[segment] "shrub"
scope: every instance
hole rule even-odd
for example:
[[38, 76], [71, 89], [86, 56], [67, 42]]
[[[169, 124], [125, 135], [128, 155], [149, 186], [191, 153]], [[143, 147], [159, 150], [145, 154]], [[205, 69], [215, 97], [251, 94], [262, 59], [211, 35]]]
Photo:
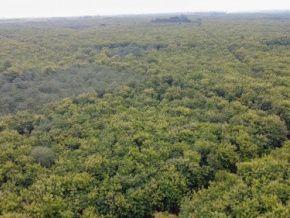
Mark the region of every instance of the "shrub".
[[43, 166], [46, 167], [51, 167], [54, 162], [55, 157], [54, 153], [50, 148], [39, 146], [37, 146], [32, 150], [31, 155], [35, 160]]

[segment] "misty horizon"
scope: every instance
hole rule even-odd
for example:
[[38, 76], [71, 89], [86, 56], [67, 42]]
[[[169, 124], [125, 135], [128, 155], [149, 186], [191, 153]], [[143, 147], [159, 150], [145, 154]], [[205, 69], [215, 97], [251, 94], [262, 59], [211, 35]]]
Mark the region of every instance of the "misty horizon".
[[115, 18], [119, 17], [150, 16], [156, 16], [177, 15], [190, 15], [211, 14], [261, 14], [266, 13], [264, 14], [279, 13], [277, 14], [282, 13], [280, 14], [286, 13], [290, 13], [290, 9], [278, 9], [274, 10], [266, 10], [246, 11], [229, 12], [225, 11], [205, 11], [185, 12], [168, 12], [152, 13], [148, 13], [124, 14], [114, 14], [94, 15], [95, 14], [83, 15], [53, 16], [46, 16], [40, 17], [42, 16], [22, 17], [0, 17], [0, 20], [6, 20], [35, 19], [54, 19], [61, 18], [59, 19], [74, 18], [94, 18], [101, 17], [99, 18], [117, 17]]
[[247, 13], [279, 11], [285, 11], [290, 10], [290, 1], [283, 0], [269, 1], [258, 0], [254, 1], [247, 0], [241, 1], [235, 0], [231, 1], [225, 0], [206, 0], [202, 1], [192, 0], [166, 1], [157, 1], [149, 0], [145, 1], [119, 0], [94, 1], [90, 0], [76, 0], [72, 1], [64, 0], [53, 0], [49, 1], [39, 0], [2, 0], [0, 11], [0, 19], [19, 18], [37, 18], [70, 17], [99, 16], [115, 16], [138, 15], [163, 14], [176, 13], [206, 13], [211, 12], [234, 13]]

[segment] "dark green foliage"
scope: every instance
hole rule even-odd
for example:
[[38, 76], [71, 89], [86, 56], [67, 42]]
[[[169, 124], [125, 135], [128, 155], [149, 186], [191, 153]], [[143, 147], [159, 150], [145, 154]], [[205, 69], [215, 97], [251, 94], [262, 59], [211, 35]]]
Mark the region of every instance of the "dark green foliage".
[[[154, 23], [181, 23], [185, 22], [183, 23], [188, 23], [192, 21], [185, 16], [183, 15], [179, 16], [181, 17], [177, 16], [171, 17], [167, 19], [158, 18], [154, 20], [151, 21]], [[200, 21], [197, 22], [200, 23]]]
[[12, 65], [11, 61], [5, 61], [3, 65], [4, 69], [10, 68]]
[[46, 71], [45, 74], [37, 73], [36, 72], [17, 75], [10, 74], [0, 75], [0, 79], [3, 83], [0, 94], [2, 105], [0, 109], [0, 114], [14, 113], [20, 110], [33, 109], [39, 109], [41, 105], [54, 101], [58, 101], [65, 97], [75, 96], [82, 93], [93, 92], [101, 93], [110, 91], [118, 85], [125, 85], [134, 82], [138, 84], [142, 80], [142, 76], [123, 70], [119, 70], [114, 67], [91, 66], [89, 67], [84, 67], [74, 68], [61, 72], [56, 72]]
[[290, 45], [290, 38], [288, 37], [281, 37], [283, 38], [274, 39], [266, 42], [266, 43], [268, 46], [275, 45], [279, 45], [277, 46], [282, 45], [286, 46]]
[[124, 43], [116, 44], [118, 43], [114, 43], [110, 44], [104, 44], [96, 45], [93, 47], [100, 51], [104, 49], [108, 49], [108, 51], [107, 55], [110, 57], [112, 57], [116, 55], [121, 56], [125, 56], [130, 54], [133, 55], [138, 56], [140, 57], [145, 51], [150, 52], [150, 50], [154, 49], [158, 50], [162, 48], [166, 48], [168, 45], [160, 43], [158, 44], [154, 44], [148, 43], [144, 44], [128, 43]]
[[39, 163], [43, 166], [47, 167], [51, 167], [54, 162], [55, 158], [55, 154], [54, 153], [50, 148], [39, 146], [35, 147], [34, 147], [31, 152], [31, 156]]

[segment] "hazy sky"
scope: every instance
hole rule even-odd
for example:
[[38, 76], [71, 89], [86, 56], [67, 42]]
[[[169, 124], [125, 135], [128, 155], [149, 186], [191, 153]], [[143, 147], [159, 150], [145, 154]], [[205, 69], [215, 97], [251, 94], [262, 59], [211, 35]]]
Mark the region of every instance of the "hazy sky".
[[125, 14], [140, 14], [155, 13], [178, 12], [211, 11], [225, 11], [229, 12], [244, 11], [266, 10], [283, 9], [290, 9], [290, 0], [0, 0], [0, 18], [25, 17], [77, 16], [90, 15], [102, 15]]

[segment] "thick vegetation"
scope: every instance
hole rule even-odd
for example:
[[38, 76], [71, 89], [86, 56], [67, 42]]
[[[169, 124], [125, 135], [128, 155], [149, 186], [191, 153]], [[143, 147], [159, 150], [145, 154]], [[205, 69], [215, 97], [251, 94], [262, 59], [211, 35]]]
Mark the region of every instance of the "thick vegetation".
[[290, 212], [290, 207], [289, 203], [290, 197], [289, 170], [290, 158], [290, 143], [286, 143], [282, 149], [279, 149], [269, 155], [259, 159], [255, 159], [249, 162], [239, 163], [237, 175], [222, 171], [218, 172], [216, 175], [215, 181], [211, 183], [208, 189], [203, 189], [198, 192], [193, 194], [190, 199], [186, 199], [182, 205], [182, 212], [180, 217], [256, 217], [260, 216], [267, 217], [288, 217]]
[[287, 35], [289, 31], [290, 14], [244, 15], [203, 14], [190, 17], [191, 23], [154, 23], [152, 17], [116, 18], [53, 19], [38, 21], [0, 21], [1, 52], [0, 69], [0, 176], [0, 215], [4, 217], [153, 217], [237, 217], [274, 216], [287, 217], [290, 213], [289, 169], [290, 91], [290, 50]]

